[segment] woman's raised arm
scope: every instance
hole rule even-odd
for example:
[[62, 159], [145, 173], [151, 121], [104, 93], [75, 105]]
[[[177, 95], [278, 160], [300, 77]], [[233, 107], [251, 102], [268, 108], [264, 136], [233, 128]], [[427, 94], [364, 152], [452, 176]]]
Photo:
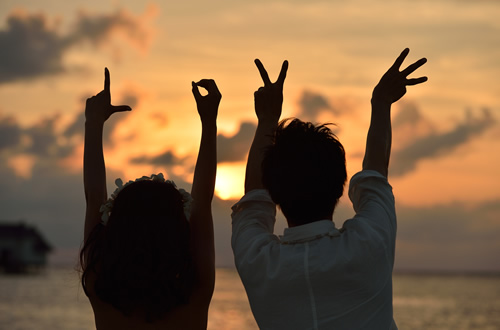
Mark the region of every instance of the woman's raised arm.
[[104, 123], [114, 112], [131, 111], [130, 107], [126, 105], [115, 106], [111, 105], [110, 84], [110, 75], [108, 69], [105, 67], [105, 75], [104, 88], [100, 93], [86, 100], [85, 116], [86, 120], [85, 125], [84, 156], [84, 164], [83, 168], [84, 174], [84, 186], [86, 202], [86, 209], [84, 235], [84, 242], [86, 242], [92, 230], [101, 220], [100, 206], [107, 200], [106, 179], [105, 166], [102, 140]]
[[[214, 80], [204, 79], [196, 83], [192, 82], [192, 91], [196, 101], [198, 112], [200, 116], [202, 128], [200, 147], [196, 164], [191, 195], [193, 199], [190, 221], [191, 229], [191, 241], [193, 258], [198, 275], [197, 282], [205, 297], [210, 301], [213, 292], [215, 279], [215, 257], [213, 223], [211, 203], [213, 198], [215, 185], [217, 161], [216, 148], [217, 127], [216, 122], [219, 104], [222, 97]], [[204, 96], [200, 95], [199, 87], [206, 89], [209, 93]]]

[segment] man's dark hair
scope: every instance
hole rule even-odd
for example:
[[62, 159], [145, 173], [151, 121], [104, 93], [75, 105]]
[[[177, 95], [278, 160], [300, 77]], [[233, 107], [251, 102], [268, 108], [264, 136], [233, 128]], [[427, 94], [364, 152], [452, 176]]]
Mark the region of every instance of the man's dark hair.
[[272, 199], [281, 209], [290, 224], [295, 225], [301, 225], [312, 222], [331, 218], [334, 209], [339, 199], [342, 195], [347, 176], [346, 170], [345, 151], [337, 136], [326, 126], [330, 124], [317, 125], [294, 118], [282, 120], [279, 124], [275, 134], [273, 144], [266, 151], [262, 164], [262, 181], [264, 186], [269, 192]]

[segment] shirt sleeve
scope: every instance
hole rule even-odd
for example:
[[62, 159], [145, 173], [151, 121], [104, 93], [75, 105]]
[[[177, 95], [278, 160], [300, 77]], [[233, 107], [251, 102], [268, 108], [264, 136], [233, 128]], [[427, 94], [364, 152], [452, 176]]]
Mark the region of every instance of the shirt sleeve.
[[273, 234], [276, 218], [276, 206], [272, 200], [267, 190], [261, 189], [257, 189], [249, 192], [238, 202], [232, 208], [232, 237], [231, 242], [237, 268], [246, 263], [251, 263], [266, 255], [265, 248], [270, 242], [280, 240]]
[[356, 174], [351, 178], [349, 190], [349, 197], [356, 213], [355, 217], [344, 224], [344, 228], [349, 229], [354, 229], [360, 232], [369, 232], [372, 240], [377, 238], [388, 246], [392, 250], [394, 250], [397, 226], [394, 196], [390, 185], [386, 177], [376, 171], [370, 170], [366, 170]]

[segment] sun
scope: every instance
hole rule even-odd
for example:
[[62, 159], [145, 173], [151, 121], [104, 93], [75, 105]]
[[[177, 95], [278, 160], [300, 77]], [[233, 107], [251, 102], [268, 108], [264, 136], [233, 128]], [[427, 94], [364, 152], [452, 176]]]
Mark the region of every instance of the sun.
[[215, 192], [218, 197], [224, 200], [233, 199], [238, 199], [242, 197], [244, 193], [244, 182], [246, 161], [241, 163], [221, 164], [218, 165], [215, 189]]

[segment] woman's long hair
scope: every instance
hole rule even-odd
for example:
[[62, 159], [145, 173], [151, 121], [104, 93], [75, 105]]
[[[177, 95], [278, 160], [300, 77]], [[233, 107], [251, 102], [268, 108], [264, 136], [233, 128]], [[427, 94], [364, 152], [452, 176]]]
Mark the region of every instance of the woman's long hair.
[[166, 182], [159, 182], [146, 180], [133, 183], [125, 187], [116, 197], [107, 225], [98, 224], [94, 229], [80, 252], [80, 262], [82, 269], [82, 285], [86, 294], [89, 295], [89, 275], [95, 279], [92, 290], [100, 300], [110, 304], [126, 316], [136, 312], [142, 313], [147, 321], [153, 321], [161, 318], [169, 311], [177, 306], [188, 302], [194, 278], [190, 249], [190, 232], [189, 223], [184, 214], [182, 196], [173, 184]]

